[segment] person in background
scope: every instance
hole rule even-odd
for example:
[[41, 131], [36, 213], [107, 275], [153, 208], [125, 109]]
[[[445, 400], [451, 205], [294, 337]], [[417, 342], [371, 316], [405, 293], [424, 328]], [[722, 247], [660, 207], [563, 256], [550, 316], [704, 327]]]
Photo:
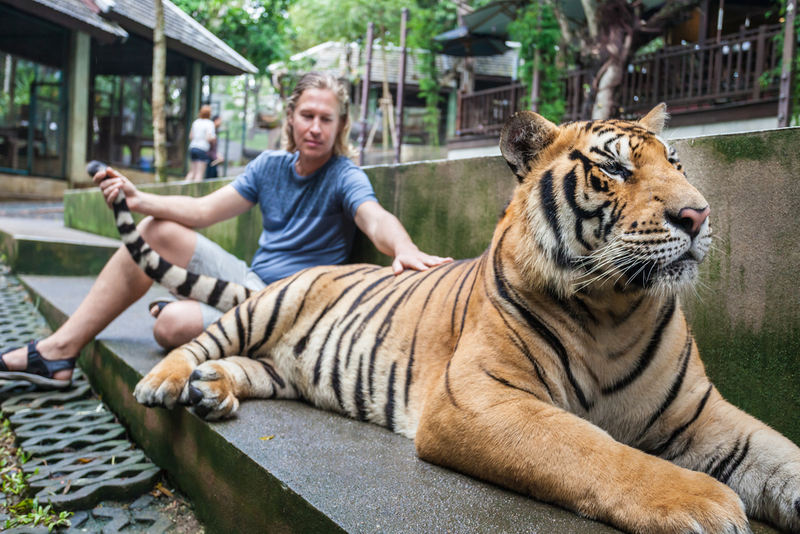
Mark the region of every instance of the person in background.
[[211, 107], [208, 105], [203, 105], [200, 109], [198, 117], [192, 124], [189, 136], [190, 142], [189, 146], [190, 154], [190, 169], [185, 179], [188, 181], [200, 181], [204, 180], [207, 165], [209, 161], [208, 157], [208, 153], [211, 147], [211, 142], [216, 140], [216, 135], [214, 123], [210, 120], [211, 114]]
[[219, 131], [222, 124], [222, 120], [221, 116], [217, 115], [211, 119], [215, 126], [215, 136], [214, 140], [210, 142], [211, 147], [207, 154], [209, 162], [205, 174], [205, 179], [211, 179], [219, 177], [219, 164], [223, 162], [225, 158], [219, 155], [217, 150], [219, 139]]
[[[120, 191], [124, 191], [130, 211], [148, 215], [137, 227], [147, 244], [168, 261], [194, 272], [241, 284], [255, 291], [308, 267], [347, 262], [358, 227], [383, 254], [393, 257], [392, 270], [396, 276], [406, 269], [424, 270], [452, 260], [426, 254], [418, 249], [398, 219], [379, 205], [367, 175], [348, 158], [350, 122], [348, 93], [343, 85], [330, 74], [308, 73], [299, 80], [287, 103], [287, 119], [282, 130], [284, 150], [263, 152], [231, 183], [203, 197], [165, 196], [140, 191], [126, 178], [111, 168], [98, 172], [94, 178], [110, 207]], [[0, 355], [0, 379], [26, 380], [48, 388], [69, 386], [78, 352], [124, 310], [145, 295], [154, 281], [135, 263], [123, 245], [101, 271], [88, 295], [69, 319], [52, 336]], [[157, 317], [153, 329], [155, 340], [168, 349], [190, 341], [223, 314], [214, 308], [193, 300], [151, 303], [150, 312]], [[257, 204], [261, 210], [263, 225], [258, 248], [250, 266], [194, 230], [243, 214]]]

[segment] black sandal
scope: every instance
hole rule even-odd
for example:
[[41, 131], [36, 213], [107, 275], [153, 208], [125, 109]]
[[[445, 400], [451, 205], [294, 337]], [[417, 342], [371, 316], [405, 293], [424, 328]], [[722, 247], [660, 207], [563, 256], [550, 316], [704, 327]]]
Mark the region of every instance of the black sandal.
[[71, 379], [61, 380], [54, 379], [53, 375], [58, 372], [64, 370], [73, 370], [76, 364], [77, 356], [69, 359], [52, 361], [44, 359], [36, 347], [38, 341], [32, 341], [28, 343], [27, 365], [24, 371], [10, 371], [0, 355], [0, 379], [9, 380], [20, 380], [29, 382], [38, 386], [44, 389], [59, 389], [67, 387], [71, 384]]

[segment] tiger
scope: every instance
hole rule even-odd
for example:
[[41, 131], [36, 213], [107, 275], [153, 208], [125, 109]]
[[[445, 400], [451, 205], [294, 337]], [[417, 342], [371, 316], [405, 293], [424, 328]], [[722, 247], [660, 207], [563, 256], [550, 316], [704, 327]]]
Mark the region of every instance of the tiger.
[[725, 401], [707, 376], [681, 303], [711, 245], [710, 206], [689, 182], [674, 150], [660, 137], [668, 116], [663, 103], [637, 121], [613, 120], [574, 122], [558, 126], [533, 111], [518, 112], [503, 125], [499, 150], [519, 182], [482, 256], [394, 276], [390, 268], [364, 264], [312, 267], [251, 294], [237, 285], [198, 276], [167, 263], [139, 237], [122, 197], [114, 205], [123, 241], [147, 274], [175, 292], [233, 308], [194, 340], [172, 351], [135, 386], [134, 397], [142, 405], [172, 408], [178, 403], [191, 404], [197, 414], [211, 421], [234, 416], [241, 400], [249, 398], [299, 399], [321, 408], [380, 425], [413, 440], [419, 458], [557, 505], [633, 534], [751, 533], [747, 514], [790, 532], [800, 532], [800, 450], [790, 440]]

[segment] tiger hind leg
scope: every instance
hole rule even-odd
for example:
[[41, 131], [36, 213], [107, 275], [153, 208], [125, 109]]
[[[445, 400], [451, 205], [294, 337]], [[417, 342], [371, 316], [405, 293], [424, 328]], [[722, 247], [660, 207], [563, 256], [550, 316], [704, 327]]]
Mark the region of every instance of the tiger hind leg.
[[230, 417], [238, 410], [239, 400], [250, 398], [297, 398], [297, 392], [291, 384], [275, 367], [269, 358], [250, 359], [250, 358], [234, 356], [214, 361], [208, 361], [195, 368], [190, 377], [188, 387], [188, 395], [196, 414], [208, 420], [215, 420]]

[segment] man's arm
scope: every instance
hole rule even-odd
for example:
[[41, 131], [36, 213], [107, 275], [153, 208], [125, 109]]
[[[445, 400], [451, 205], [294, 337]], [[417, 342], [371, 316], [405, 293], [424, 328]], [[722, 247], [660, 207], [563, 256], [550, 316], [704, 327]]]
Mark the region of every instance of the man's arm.
[[376, 201], [365, 201], [356, 210], [355, 221], [357, 225], [373, 243], [379, 251], [394, 258], [392, 266], [395, 275], [401, 274], [406, 267], [422, 271], [434, 266], [447, 262], [452, 261], [452, 258], [444, 258], [429, 255], [420, 251], [413, 242], [400, 221], [393, 215], [384, 209]]
[[[157, 195], [140, 191], [126, 178], [110, 167], [94, 176], [93, 180], [102, 190], [107, 204], [111, 205], [120, 190], [124, 191], [129, 210], [160, 219], [172, 220], [190, 228], [202, 228], [239, 215], [250, 209], [255, 204], [247, 200], [230, 185], [224, 187], [208, 195], [198, 198], [186, 196], [169, 196]], [[110, 177], [106, 179], [106, 171]]]

